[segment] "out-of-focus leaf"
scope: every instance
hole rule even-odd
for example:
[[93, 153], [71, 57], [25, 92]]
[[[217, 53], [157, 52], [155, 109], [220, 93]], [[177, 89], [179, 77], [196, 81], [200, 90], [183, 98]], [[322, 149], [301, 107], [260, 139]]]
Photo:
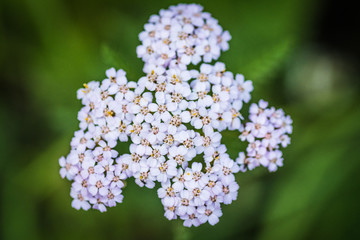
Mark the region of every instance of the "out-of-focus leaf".
[[103, 62], [109, 67], [114, 67], [118, 68], [120, 66], [125, 69], [127, 69], [126, 63], [125, 63], [119, 58], [119, 54], [110, 49], [110, 47], [104, 44], [101, 47], [101, 54]]
[[[273, 187], [273, 193], [267, 204], [267, 209], [264, 220], [265, 226], [261, 234], [260, 239], [273, 239], [274, 237], [286, 239], [304, 239], [316, 224], [316, 220], [318, 216], [322, 211], [326, 211], [326, 207], [330, 198], [335, 196], [343, 184], [348, 184], [352, 182], [348, 177], [354, 171], [359, 167], [360, 161], [345, 161], [357, 157], [356, 147], [360, 141], [353, 141], [360, 132], [360, 125], [358, 122], [360, 115], [360, 110], [347, 116], [343, 123], [350, 124], [353, 128], [344, 127], [350, 125], [338, 125], [336, 121], [327, 122], [326, 126], [330, 129], [338, 127], [340, 131], [336, 131], [328, 132], [328, 136], [321, 135], [307, 139], [313, 147], [304, 153], [303, 150], [288, 152], [287, 157], [293, 160], [289, 167], [285, 176], [279, 176], [279, 180]], [[315, 125], [312, 129], [317, 130], [323, 127]], [[334, 141], [336, 139], [341, 141]]]
[[13, 178], [12, 182], [19, 187], [29, 195], [44, 197], [54, 191], [58, 189], [61, 183], [61, 178], [58, 173], [60, 169], [59, 165], [57, 160], [69, 150], [69, 137], [64, 137], [53, 143], [49, 148], [45, 150], [36, 157], [35, 157], [33, 161], [21, 171]]
[[267, 49], [263, 49], [263, 52], [257, 55], [257, 58], [238, 67], [242, 72], [253, 79], [254, 79], [255, 83], [259, 84], [263, 83], [267, 80], [269, 80], [274, 77], [274, 74], [284, 62], [291, 50], [291, 40], [285, 38], [280, 40], [273, 46]]
[[133, 78], [138, 74], [135, 74], [133, 69], [134, 69], [130, 63], [130, 62], [125, 60], [126, 58], [125, 56], [121, 56], [119, 52], [117, 52], [109, 47], [108, 45], [104, 44], [101, 47], [101, 56], [103, 60], [103, 61], [108, 68], [113, 67], [116, 69], [123, 69], [126, 73], [129, 82], [130, 81], [136, 81], [138, 80]]

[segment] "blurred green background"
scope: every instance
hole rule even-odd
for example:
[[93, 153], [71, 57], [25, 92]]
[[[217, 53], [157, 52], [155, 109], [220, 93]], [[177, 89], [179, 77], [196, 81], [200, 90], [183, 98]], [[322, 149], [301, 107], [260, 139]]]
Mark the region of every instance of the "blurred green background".
[[[164, 212], [155, 190], [141, 189], [130, 180], [124, 192], [124, 202], [106, 213], [78, 211], [71, 208], [70, 183], [59, 176], [58, 158], [70, 150], [69, 144], [74, 131], [78, 129], [77, 112], [82, 105], [76, 98], [76, 91], [84, 82], [103, 79], [105, 70], [112, 66], [125, 69], [131, 80], [141, 77], [142, 61], [136, 58], [135, 48], [139, 44], [138, 37], [150, 15], [179, 2], [173, 1], [108, 0], [104, 1], [74, 0], [1, 0], [0, 5], [0, 123], [2, 127], [0, 137], [0, 198], [1, 203], [0, 238], [7, 239], [223, 239], [360, 239], [359, 146], [360, 142], [359, 73], [359, 41], [356, 9], [345, 2], [305, 0], [199, 1], [231, 34], [230, 50], [222, 54], [220, 60], [227, 64], [228, 70], [243, 74], [254, 82], [253, 100], [267, 99], [271, 105], [282, 108], [294, 119], [294, 132], [291, 145], [284, 151], [285, 166], [273, 175], [262, 169], [236, 175], [240, 188], [237, 201], [223, 208], [224, 214], [216, 226], [205, 225], [189, 229], [181, 228], [181, 221], [169, 221], [163, 216]], [[233, 157], [239, 148], [234, 134], [228, 133], [224, 139]]]

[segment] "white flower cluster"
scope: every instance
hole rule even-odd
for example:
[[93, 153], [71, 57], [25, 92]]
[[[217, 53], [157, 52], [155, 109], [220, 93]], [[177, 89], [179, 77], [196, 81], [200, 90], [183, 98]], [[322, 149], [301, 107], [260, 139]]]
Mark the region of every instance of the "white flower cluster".
[[137, 54], [145, 63], [145, 67], [148, 63], [166, 67], [185, 69], [187, 65], [192, 64], [197, 65], [202, 60], [208, 63], [219, 58], [221, 51], [225, 51], [229, 49], [228, 41], [231, 39], [229, 32], [223, 30], [216, 19], [212, 18], [210, 13], [202, 12], [203, 7], [196, 4], [180, 4], [176, 6], [172, 6], [166, 10], [161, 10], [159, 15], [154, 15], [150, 17], [149, 23], [145, 24], [145, 30], [138, 35], [143, 45], [137, 46]]
[[[144, 44], [137, 49], [145, 63], [144, 70], [146, 75], [136, 82], [128, 81], [124, 71], [112, 68], [106, 71], [107, 78], [100, 82], [93, 81], [78, 90], [78, 96], [84, 106], [79, 112], [78, 117], [80, 130], [76, 132], [71, 142], [71, 150], [68, 156], [60, 158], [60, 173], [62, 177], [73, 181], [71, 189], [72, 203], [73, 208], [87, 210], [91, 207], [103, 211], [123, 201], [122, 190], [126, 179], [133, 177], [140, 187], [154, 188], [159, 183], [158, 195], [165, 209], [165, 216], [169, 219], [183, 219], [185, 226], [197, 226], [208, 221], [212, 225], [216, 224], [222, 214], [221, 204], [229, 204], [237, 198], [238, 185], [235, 181], [234, 173], [251, 169], [261, 164], [273, 171], [282, 164], [280, 144], [284, 147], [290, 142], [287, 134], [291, 133], [291, 119], [284, 116], [283, 111], [268, 107], [265, 101], [250, 106], [250, 122], [244, 124], [240, 111], [245, 103], [249, 102], [253, 88], [252, 83], [239, 74], [235, 75], [225, 69], [225, 63], [216, 62], [213, 66], [204, 62], [198, 69], [188, 70], [187, 66], [191, 63], [196, 64], [202, 60], [208, 62], [219, 57], [220, 51], [228, 48], [227, 43], [218, 40], [231, 39], [227, 32], [223, 33], [221, 28], [209, 14], [201, 12], [202, 7], [194, 4], [186, 5], [182, 4], [160, 12], [160, 16], [151, 16], [149, 24], [145, 25], [146, 31], [139, 35]], [[241, 132], [240, 139], [250, 142], [246, 155], [241, 152], [235, 162], [227, 153], [227, 148], [221, 141], [223, 130], [236, 130]], [[130, 142], [129, 153], [119, 154], [115, 149], [118, 142]], [[186, 47], [192, 48], [197, 55], [188, 56], [182, 49]], [[167, 47], [168, 61], [163, 61], [161, 50]], [[207, 47], [219, 49], [209, 54], [199, 49]], [[140, 49], [149, 47], [153, 49], [151, 55]]]
[[245, 172], [247, 169], [251, 170], [261, 165], [268, 168], [270, 172], [276, 171], [278, 167], [283, 166], [283, 162], [282, 153], [279, 149], [280, 146], [285, 147], [290, 143], [290, 137], [287, 135], [292, 133], [292, 121], [290, 117], [285, 115], [284, 111], [281, 109], [276, 110], [274, 107], [268, 108], [268, 102], [260, 100], [258, 104], [253, 103], [250, 107], [250, 113], [249, 117], [250, 121], [246, 123], [239, 138], [243, 141], [249, 142], [245, 153], [240, 151], [239, 156], [236, 160], [239, 165], [240, 165], [241, 171]]

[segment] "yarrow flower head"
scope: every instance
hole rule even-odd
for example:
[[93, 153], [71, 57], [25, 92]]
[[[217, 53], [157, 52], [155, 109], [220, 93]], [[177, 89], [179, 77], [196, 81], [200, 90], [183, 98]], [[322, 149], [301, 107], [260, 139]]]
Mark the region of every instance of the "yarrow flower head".
[[159, 15], [154, 15], [150, 17], [149, 23], [145, 24], [145, 30], [139, 34], [139, 38], [142, 43], [137, 49], [137, 54], [145, 63], [145, 70], [149, 64], [153, 64], [167, 68], [178, 68], [183, 70], [187, 68], [187, 65], [192, 64], [196, 65], [203, 61], [208, 63], [219, 58], [221, 51], [225, 51], [229, 49], [228, 41], [231, 39], [229, 32], [222, 29], [217, 20], [212, 17], [211, 14], [204, 12], [202, 6], [195, 4], [178, 4], [180, 5], [170, 7], [169, 9], [160, 11]]
[[[144, 76], [137, 81], [128, 81], [125, 71], [112, 68], [106, 71], [106, 78], [101, 82], [92, 81], [76, 92], [84, 107], [78, 112], [79, 128], [72, 139], [70, 153], [59, 160], [61, 177], [66, 178], [72, 182], [71, 190], [72, 206], [77, 209], [97, 209], [102, 212], [123, 201], [123, 189], [127, 180], [133, 178], [140, 187], [154, 188], [157, 181], [161, 187], [156, 191], [164, 207], [165, 217], [170, 220], [179, 218], [184, 221], [184, 226], [197, 226], [207, 222], [212, 225], [216, 224], [222, 215], [221, 206], [236, 200], [239, 187], [233, 174], [264, 166], [272, 172], [283, 165], [281, 147], [286, 147], [290, 142], [289, 134], [292, 134], [291, 118], [281, 110], [277, 110], [262, 100], [257, 104], [251, 104], [249, 110], [249, 120], [245, 120], [240, 112], [245, 104], [250, 102], [253, 83], [240, 74], [234, 74], [226, 70], [225, 64], [220, 62], [208, 64], [220, 56], [220, 52], [228, 49], [228, 41], [231, 37], [209, 13], [202, 12], [202, 6], [194, 4], [182, 4], [160, 11], [160, 15], [152, 15], [144, 30], [139, 36], [142, 43], [137, 49], [138, 56], [144, 61]], [[234, 160], [230, 158], [225, 145], [221, 143], [223, 130], [238, 130], [240, 140], [248, 143], [248, 147], [239, 153], [238, 158]], [[118, 152], [116, 148], [118, 142], [131, 142], [128, 153]], [[199, 67], [194, 69], [187, 69], [191, 63]], [[202, 162], [196, 161], [200, 157], [204, 158]]]

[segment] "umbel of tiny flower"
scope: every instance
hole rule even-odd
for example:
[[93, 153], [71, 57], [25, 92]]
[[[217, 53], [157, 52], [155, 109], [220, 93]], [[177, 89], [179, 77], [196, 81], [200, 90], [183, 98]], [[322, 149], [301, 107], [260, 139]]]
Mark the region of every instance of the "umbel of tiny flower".
[[[249, 103], [254, 84], [240, 75], [226, 71], [225, 64], [220, 62], [208, 63], [219, 58], [220, 52], [228, 49], [230, 36], [209, 13], [203, 12], [201, 5], [191, 4], [179, 4], [152, 16], [139, 36], [141, 44], [137, 49], [138, 57], [144, 61], [144, 76], [137, 81], [129, 81], [124, 70], [108, 69], [104, 81], [94, 81], [84, 84], [84, 88], [78, 89], [77, 96], [84, 105], [78, 114], [79, 128], [71, 141], [71, 149], [69, 155], [60, 158], [60, 175], [72, 182], [70, 194], [73, 199], [72, 204], [73, 208], [86, 210], [93, 208], [103, 212], [124, 200], [122, 192], [126, 180], [133, 178], [140, 187], [154, 188], [156, 182], [161, 183], [157, 193], [164, 207], [166, 219], [182, 219], [185, 227], [198, 226], [207, 222], [212, 225], [216, 224], [222, 215], [221, 204], [229, 204], [236, 199], [239, 187], [234, 178], [235, 173], [250, 170], [260, 166], [268, 168], [272, 172], [283, 165], [281, 148], [286, 147], [290, 142], [289, 136], [292, 132], [292, 120], [283, 110], [268, 106], [267, 102], [262, 100], [251, 104], [249, 109], [243, 109], [244, 103]], [[230, 158], [225, 145], [221, 143], [223, 130], [238, 130], [240, 140], [248, 143], [247, 148], [240, 151], [238, 157], [234, 160]], [[118, 142], [130, 142], [129, 154], [119, 153], [114, 149]], [[244, 120], [240, 111], [248, 112], [249, 118]], [[203, 155], [202, 163], [193, 161], [199, 155]], [[197, 65], [195, 69], [188, 69], [189, 64]]]

